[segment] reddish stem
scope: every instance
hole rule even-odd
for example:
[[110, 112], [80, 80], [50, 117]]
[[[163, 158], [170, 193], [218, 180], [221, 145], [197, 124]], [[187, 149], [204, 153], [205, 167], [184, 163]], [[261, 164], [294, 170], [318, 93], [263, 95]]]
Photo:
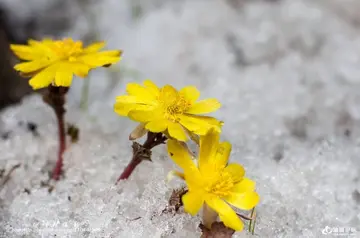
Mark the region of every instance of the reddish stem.
[[54, 169], [51, 177], [55, 180], [59, 180], [62, 173], [63, 159], [63, 154], [66, 148], [66, 140], [65, 129], [64, 116], [66, 111], [64, 107], [65, 101], [65, 96], [69, 89], [68, 87], [58, 87], [50, 85], [47, 92], [43, 97], [44, 102], [48, 104], [48, 105], [52, 107], [56, 115], [58, 126], [59, 141], [59, 145], [58, 158]]
[[56, 112], [56, 115], [58, 123], [59, 146], [58, 157], [55, 167], [53, 171], [52, 178], [55, 180], [59, 180], [61, 173], [62, 175], [63, 159], [63, 155], [65, 151], [66, 147], [65, 125], [64, 120], [64, 113], [60, 112]]
[[147, 160], [151, 161], [151, 149], [156, 146], [164, 143], [167, 139], [162, 133], [156, 133], [148, 132], [147, 137], [147, 139], [143, 145], [141, 145], [135, 142], [133, 145], [133, 156], [131, 160], [125, 169], [119, 177], [116, 183], [117, 183], [121, 180], [128, 179], [134, 170], [143, 160]]
[[117, 184], [120, 180], [128, 179], [129, 177], [137, 166], [138, 165], [141, 163], [141, 159], [139, 159], [135, 157], [134, 157], [127, 166], [117, 180]]

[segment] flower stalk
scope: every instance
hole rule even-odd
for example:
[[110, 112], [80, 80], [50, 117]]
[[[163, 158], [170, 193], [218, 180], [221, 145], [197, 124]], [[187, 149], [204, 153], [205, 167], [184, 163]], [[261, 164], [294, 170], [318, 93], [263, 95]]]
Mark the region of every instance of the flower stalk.
[[65, 96], [69, 89], [69, 87], [58, 87], [50, 85], [47, 92], [43, 98], [44, 102], [48, 104], [54, 111], [57, 119], [58, 127], [58, 135], [59, 143], [58, 156], [57, 161], [52, 174], [52, 179], [59, 180], [62, 173], [63, 161], [63, 155], [66, 149], [66, 140], [65, 127], [64, 116], [66, 111], [64, 107], [65, 103]]
[[133, 147], [133, 156], [131, 160], [122, 173], [118, 178], [116, 183], [117, 183], [121, 180], [128, 179], [138, 165], [144, 160], [152, 161], [151, 160], [151, 149], [158, 145], [163, 144], [164, 144], [167, 139], [168, 138], [161, 133], [157, 133], [149, 132], [147, 134], [147, 138], [143, 145], [140, 144], [136, 142], [133, 142], [132, 149]]
[[202, 213], [203, 224], [206, 228], [211, 229], [212, 224], [217, 221], [218, 214], [205, 203], [203, 205], [203, 215]]

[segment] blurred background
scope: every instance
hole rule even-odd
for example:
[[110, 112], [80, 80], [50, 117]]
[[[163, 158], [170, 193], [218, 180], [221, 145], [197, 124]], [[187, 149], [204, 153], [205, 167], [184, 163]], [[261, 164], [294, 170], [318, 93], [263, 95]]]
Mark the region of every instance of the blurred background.
[[[204, 91], [205, 96], [225, 97], [228, 103], [238, 102], [240, 107], [245, 107], [248, 114], [255, 114], [259, 118], [268, 113], [278, 116], [288, 129], [300, 137], [306, 137], [305, 133], [316, 133], [319, 138], [326, 134], [333, 134], [340, 127], [340, 133], [349, 134], [349, 127], [360, 115], [352, 102], [360, 100], [358, 94], [354, 91], [349, 95], [348, 90], [358, 86], [360, 72], [359, 63], [359, 31], [360, 19], [357, 14], [360, 9], [360, 3], [355, 0], [217, 0], [131, 0], [127, 1], [107, 0], [0, 0], [1, 28], [2, 72], [0, 92], [0, 108], [14, 102], [18, 102], [22, 96], [31, 92], [26, 79], [19, 78], [12, 68], [17, 61], [8, 50], [9, 43], [26, 43], [28, 38], [40, 39], [47, 37], [58, 38], [71, 37], [88, 43], [100, 40], [106, 40], [109, 49], [118, 48], [124, 50], [123, 61], [110, 69], [96, 71], [91, 74], [90, 96], [83, 95], [87, 90], [83, 80], [74, 80], [70, 98], [71, 102], [85, 106], [86, 102], [91, 104], [90, 111], [96, 112], [111, 104], [115, 96], [123, 92], [125, 83], [150, 78], [161, 84], [170, 83], [179, 86], [194, 84]], [[309, 125], [316, 123], [326, 126], [326, 130], [308, 130]], [[239, 120], [246, 120], [246, 116], [239, 116]], [[325, 101], [328, 96], [332, 102]], [[331, 110], [330, 119], [327, 111]], [[225, 101], [224, 111], [227, 105]]]

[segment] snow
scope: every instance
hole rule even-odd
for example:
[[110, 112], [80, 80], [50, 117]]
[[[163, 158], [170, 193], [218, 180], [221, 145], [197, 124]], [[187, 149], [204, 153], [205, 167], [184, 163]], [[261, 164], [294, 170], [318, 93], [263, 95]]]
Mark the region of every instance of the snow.
[[[57, 147], [56, 123], [52, 112], [37, 95], [25, 98], [21, 104], [0, 113], [0, 133], [11, 132], [8, 139], [0, 140], [0, 167], [8, 170], [19, 162], [22, 166], [13, 172], [11, 178], [0, 192], [0, 237], [153, 237], [199, 237], [200, 216], [192, 217], [180, 211], [176, 214], [163, 212], [173, 188], [181, 186], [180, 181], [165, 182], [167, 172], [175, 167], [167, 157], [165, 147], [157, 148], [153, 154], [153, 163], [145, 162], [139, 166], [131, 178], [116, 185], [114, 183], [131, 156], [131, 144], [127, 139], [131, 130], [137, 124], [115, 114], [112, 109], [116, 96], [124, 93], [126, 83], [150, 78], [160, 85], [169, 83], [179, 88], [192, 83], [200, 89], [202, 98], [215, 97], [222, 101], [223, 107], [213, 115], [225, 121], [222, 138], [233, 143], [232, 160], [243, 164], [249, 177], [256, 181], [261, 200], [257, 210], [258, 215], [255, 237], [321, 237], [324, 227], [352, 227], [360, 231], [360, 146], [359, 131], [360, 113], [360, 38], [356, 14], [360, 8], [356, 0], [342, 2], [333, 0], [229, 1], [126, 1], [104, 0], [91, 6], [92, 11], [96, 10], [97, 36], [108, 41], [108, 48], [120, 48], [124, 50], [123, 62], [111, 68], [95, 70], [91, 75], [90, 107], [87, 113], [78, 109], [82, 82], [76, 78], [68, 97], [67, 120], [80, 127], [80, 141], [70, 145], [65, 156], [65, 178], [57, 183], [50, 195], [40, 181], [47, 181], [47, 173], [55, 162]], [[81, 15], [63, 36], [84, 37], [90, 28]], [[142, 4], [142, 16], [136, 17], [130, 13], [136, 3]], [[26, 129], [26, 122], [36, 122], [39, 136]], [[3, 1], [16, 14], [16, 1]], [[245, 230], [234, 237], [252, 237]], [[25, 187], [30, 190], [30, 194], [24, 192]], [[39, 3], [38, 10], [45, 7]]]

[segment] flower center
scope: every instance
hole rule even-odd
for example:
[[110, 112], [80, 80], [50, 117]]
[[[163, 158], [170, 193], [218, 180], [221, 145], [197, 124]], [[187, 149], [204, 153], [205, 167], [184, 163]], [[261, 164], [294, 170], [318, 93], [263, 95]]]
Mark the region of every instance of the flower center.
[[57, 57], [63, 60], [68, 60], [72, 62], [76, 61], [76, 56], [82, 53], [83, 51], [83, 46], [81, 41], [74, 41], [71, 39], [65, 39], [61, 41], [55, 41], [52, 47], [50, 48], [53, 50]]
[[232, 189], [234, 185], [234, 182], [230, 174], [225, 172], [224, 172], [217, 174], [213, 179], [209, 179], [209, 183], [208, 184], [205, 188], [206, 193], [210, 193], [219, 197], [224, 197], [230, 194]]
[[189, 102], [182, 96], [177, 92], [175, 93], [168, 93], [163, 91], [160, 95], [159, 100], [165, 113], [165, 117], [170, 120], [176, 122], [179, 120], [178, 116], [184, 113], [190, 108], [191, 104], [190, 102]]

